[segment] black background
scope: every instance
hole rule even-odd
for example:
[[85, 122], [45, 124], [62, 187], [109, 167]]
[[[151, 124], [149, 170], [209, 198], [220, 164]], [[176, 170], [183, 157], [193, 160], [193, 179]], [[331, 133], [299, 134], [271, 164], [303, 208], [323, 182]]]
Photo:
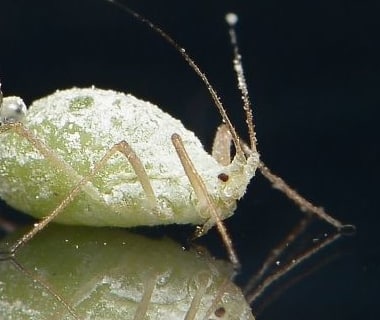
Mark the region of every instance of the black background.
[[[378, 230], [378, 170], [379, 156], [377, 131], [379, 96], [376, 90], [380, 82], [378, 29], [379, 1], [226, 1], [130, 1], [128, 5], [150, 18], [171, 34], [195, 59], [217, 89], [240, 133], [245, 134], [244, 121], [231, 64], [231, 51], [223, 18], [225, 13], [232, 10], [240, 15], [238, 31], [248, 84], [255, 105], [254, 112], [260, 151], [269, 166], [307, 197], [326, 208], [342, 221], [355, 224], [358, 229], [356, 237], [342, 241], [337, 247], [343, 254], [326, 267], [294, 286], [266, 309], [258, 319], [378, 319], [378, 297], [380, 265]], [[27, 103], [61, 88], [94, 85], [128, 92], [157, 104], [182, 121], [201, 138], [207, 148], [211, 147], [213, 136], [220, 119], [204, 86], [174, 50], [146, 28], [115, 7], [101, 0], [30, 1], [0, 0], [0, 76], [4, 95], [21, 95]], [[258, 176], [251, 185], [236, 214], [227, 223], [243, 265], [243, 282], [268, 252], [302, 214]], [[213, 231], [201, 241], [218, 254], [223, 254], [217, 235]], [[2, 214], [12, 212], [2, 204]]]

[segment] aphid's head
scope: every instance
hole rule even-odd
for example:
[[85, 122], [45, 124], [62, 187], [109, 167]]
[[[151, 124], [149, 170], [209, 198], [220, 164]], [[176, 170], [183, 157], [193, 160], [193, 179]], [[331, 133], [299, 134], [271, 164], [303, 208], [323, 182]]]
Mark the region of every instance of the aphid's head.
[[259, 153], [253, 153], [248, 157], [236, 155], [231, 163], [218, 177], [221, 182], [222, 189], [221, 192], [225, 197], [225, 201], [230, 200], [239, 200], [245, 193], [248, 185], [255, 174], [255, 172], [259, 164]]

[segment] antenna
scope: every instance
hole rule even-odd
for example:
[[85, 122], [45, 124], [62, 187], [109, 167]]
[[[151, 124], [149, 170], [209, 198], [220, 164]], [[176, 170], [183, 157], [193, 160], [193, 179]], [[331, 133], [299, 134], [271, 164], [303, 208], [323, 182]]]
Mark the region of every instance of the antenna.
[[1, 108], [3, 101], [3, 94], [1, 90], [1, 81], [0, 84], [0, 108]]
[[228, 23], [229, 27], [230, 42], [232, 46], [234, 55], [233, 63], [235, 72], [237, 77], [238, 87], [242, 95], [241, 97], [243, 102], [243, 108], [246, 114], [246, 123], [248, 128], [250, 143], [250, 148], [252, 152], [257, 152], [257, 141], [254, 126], [253, 118], [252, 109], [243, 67], [242, 58], [240, 53], [236, 35], [235, 26], [238, 21], [238, 16], [234, 13], [228, 13], [225, 17], [226, 22]]
[[[179, 53], [180, 53], [189, 65], [200, 78], [205, 85], [214, 101], [214, 102], [222, 117], [224, 123], [227, 125], [232, 137], [235, 147], [237, 155], [241, 157], [245, 157], [241, 146], [239, 137], [228, 116], [226, 110], [221, 101], [216, 91], [212, 86], [209, 81], [205, 73], [201, 71], [195, 62], [186, 51], [183, 47], [182, 47], [170, 36], [164, 31], [148, 19], [116, 0], [105, 0], [115, 5], [125, 12], [133, 17], [140, 22], [145, 24], [155, 32], [161, 37], [169, 44]], [[253, 130], [253, 124], [252, 127]]]

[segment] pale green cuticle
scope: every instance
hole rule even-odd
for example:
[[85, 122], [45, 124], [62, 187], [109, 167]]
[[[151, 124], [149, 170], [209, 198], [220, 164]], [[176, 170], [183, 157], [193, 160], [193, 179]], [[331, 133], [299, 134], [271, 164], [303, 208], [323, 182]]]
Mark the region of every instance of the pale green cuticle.
[[90, 108], [93, 104], [94, 103], [94, 99], [90, 96], [78, 96], [80, 97], [73, 98], [70, 102], [70, 107], [69, 107], [71, 111], [78, 111], [84, 109]]
[[121, 128], [122, 126], [122, 120], [118, 118], [116, 118], [116, 117], [112, 119], [112, 124], [117, 128]]

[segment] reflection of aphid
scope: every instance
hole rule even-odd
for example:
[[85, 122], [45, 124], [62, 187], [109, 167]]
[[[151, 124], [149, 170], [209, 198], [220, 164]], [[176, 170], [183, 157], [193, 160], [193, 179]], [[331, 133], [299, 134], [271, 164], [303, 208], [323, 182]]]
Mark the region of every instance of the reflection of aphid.
[[[0, 278], [1, 284], [0, 301], [0, 313], [3, 319], [89, 319], [154, 319], [158, 320], [201, 319], [254, 319], [247, 303], [240, 289], [231, 282], [232, 266], [228, 262], [214, 260], [207, 255], [200, 256], [193, 251], [184, 251], [178, 244], [168, 239], [150, 239], [118, 229], [102, 228], [95, 231], [91, 228], [77, 228], [53, 225], [38, 237], [19, 250], [15, 261], [27, 272], [37, 271], [49, 285], [49, 292], [37, 281], [25, 276], [12, 261], [0, 262]], [[58, 293], [60, 301], [54, 298], [53, 288]], [[69, 304], [73, 310], [69, 313]]]
[[[240, 140], [231, 124], [221, 103], [207, 79], [184, 50], [162, 31], [152, 27], [177, 49], [206, 84], [225, 122], [217, 132], [212, 157], [205, 153], [198, 140], [175, 120], [152, 105], [138, 101], [133, 97], [93, 88], [61, 91], [35, 102], [24, 119], [12, 115], [12, 110], [23, 110], [23, 107], [10, 109], [10, 98], [4, 98], [1, 111], [0, 144], [0, 193], [2, 198], [15, 207], [42, 219], [33, 229], [14, 244], [8, 255], [14, 256], [17, 250], [53, 220], [69, 224], [106, 225], [126, 226], [177, 223], [203, 224], [197, 235], [202, 235], [212, 226], [216, 224], [228, 249], [231, 261], [237, 265], [238, 261], [222, 220], [233, 213], [235, 203], [243, 194], [257, 167], [277, 187], [283, 191], [307, 212], [317, 215], [339, 229], [343, 227], [341, 223], [327, 215], [322, 209], [315, 207], [293, 191], [280, 179], [272, 174], [258, 158], [250, 105], [239, 54], [236, 45], [234, 32], [231, 27], [232, 40], [235, 47], [235, 67], [243, 97], [250, 138], [250, 147]], [[234, 159], [230, 165], [230, 146], [232, 140], [236, 153]], [[236, 17], [230, 14], [229, 22], [232, 26]], [[143, 22], [151, 23], [140, 17]]]

